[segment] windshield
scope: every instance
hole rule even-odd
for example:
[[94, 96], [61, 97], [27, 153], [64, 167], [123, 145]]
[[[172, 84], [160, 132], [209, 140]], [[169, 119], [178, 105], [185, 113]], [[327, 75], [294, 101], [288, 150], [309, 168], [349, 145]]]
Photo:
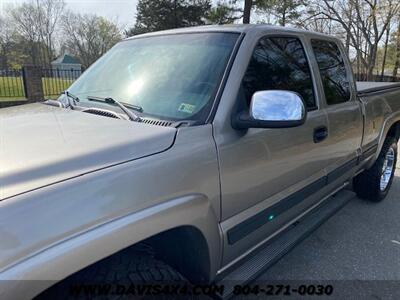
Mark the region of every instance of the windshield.
[[197, 119], [208, 113], [213, 101], [238, 35], [233, 33], [192, 33], [186, 34], [166, 35], [122, 41], [114, 47], [91, 67], [70, 87], [69, 92], [79, 97], [82, 102], [87, 101], [87, 97], [93, 96], [100, 97], [110, 97], [124, 103], [138, 106], [143, 109], [143, 113], [161, 118], [178, 120], [183, 119]]

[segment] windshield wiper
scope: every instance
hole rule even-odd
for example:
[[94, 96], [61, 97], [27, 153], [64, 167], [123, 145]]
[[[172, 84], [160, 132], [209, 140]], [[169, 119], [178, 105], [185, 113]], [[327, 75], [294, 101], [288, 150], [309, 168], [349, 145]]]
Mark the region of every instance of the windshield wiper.
[[[61, 94], [66, 96], [68, 101], [69, 106], [72, 108], [72, 107], [78, 105], [75, 103], [80, 102], [80, 99], [76, 96], [72, 94], [67, 90], [66, 90], [62, 92], [61, 93]], [[72, 104], [71, 102], [72, 99]]]
[[114, 104], [121, 108], [122, 111], [124, 111], [131, 121], [141, 122], [142, 121], [141, 117], [131, 111], [129, 108], [142, 112], [143, 110], [141, 107], [137, 106], [130, 105], [124, 104], [110, 97], [103, 98], [101, 97], [89, 96], [86, 98], [90, 101], [98, 101], [113, 105]]

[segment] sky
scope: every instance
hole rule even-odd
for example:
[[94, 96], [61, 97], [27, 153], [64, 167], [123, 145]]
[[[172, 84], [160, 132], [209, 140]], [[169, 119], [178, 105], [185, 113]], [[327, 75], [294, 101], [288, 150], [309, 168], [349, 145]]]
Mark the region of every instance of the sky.
[[[138, 0], [64, 0], [66, 3], [67, 8], [68, 8], [75, 12], [84, 13], [92, 13], [103, 16], [107, 18], [117, 22], [121, 28], [128, 28], [134, 25], [136, 11], [136, 7]], [[10, 6], [17, 5], [21, 3], [28, 1], [26, 0], [0, 0], [0, 14], [4, 11], [5, 7]]]

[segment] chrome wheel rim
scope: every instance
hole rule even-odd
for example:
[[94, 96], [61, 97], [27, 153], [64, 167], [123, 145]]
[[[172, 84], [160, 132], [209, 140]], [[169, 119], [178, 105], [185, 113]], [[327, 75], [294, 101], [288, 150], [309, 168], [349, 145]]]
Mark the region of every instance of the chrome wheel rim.
[[382, 171], [380, 183], [380, 187], [381, 191], [384, 191], [387, 187], [391, 179], [394, 167], [395, 153], [394, 149], [391, 147], [386, 154], [382, 169]]

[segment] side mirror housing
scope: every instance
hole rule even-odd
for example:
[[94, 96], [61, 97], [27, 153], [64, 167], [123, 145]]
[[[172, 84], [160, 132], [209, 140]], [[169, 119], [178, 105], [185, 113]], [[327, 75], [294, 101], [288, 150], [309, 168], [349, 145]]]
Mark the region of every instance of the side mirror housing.
[[297, 127], [305, 123], [307, 112], [304, 103], [300, 95], [294, 92], [281, 90], [258, 91], [252, 96], [249, 112], [244, 112], [240, 113], [232, 120], [232, 124], [235, 129], [262, 128], [282, 128]]

